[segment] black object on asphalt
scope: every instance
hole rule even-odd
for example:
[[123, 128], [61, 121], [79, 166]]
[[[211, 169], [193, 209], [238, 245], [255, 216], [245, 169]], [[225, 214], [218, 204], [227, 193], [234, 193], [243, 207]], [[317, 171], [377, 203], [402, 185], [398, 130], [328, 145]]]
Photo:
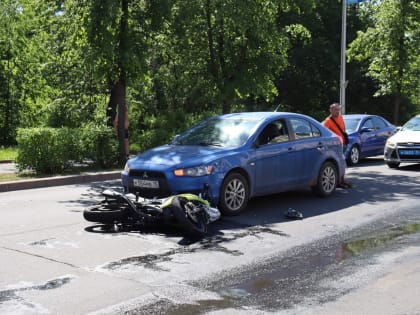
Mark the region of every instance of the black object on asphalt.
[[287, 218], [294, 219], [303, 219], [303, 214], [299, 211], [295, 209], [291, 208], [290, 208], [284, 212], [284, 214]]

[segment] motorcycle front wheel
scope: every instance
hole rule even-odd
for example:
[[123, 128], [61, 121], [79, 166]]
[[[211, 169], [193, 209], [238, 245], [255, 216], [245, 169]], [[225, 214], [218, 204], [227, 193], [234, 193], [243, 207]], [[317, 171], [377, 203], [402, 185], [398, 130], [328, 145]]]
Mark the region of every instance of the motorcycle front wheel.
[[83, 215], [86, 220], [91, 222], [95, 222], [105, 224], [111, 224], [124, 221], [127, 219], [127, 210], [126, 206], [116, 204], [103, 203], [96, 205], [84, 210]]
[[187, 210], [185, 205], [189, 202], [186, 198], [180, 197], [174, 197], [172, 201], [172, 205], [171, 209], [173, 214], [177, 221], [186, 231], [188, 235], [196, 237], [197, 236], [204, 236], [207, 232], [207, 225], [206, 220], [203, 212], [193, 213]]

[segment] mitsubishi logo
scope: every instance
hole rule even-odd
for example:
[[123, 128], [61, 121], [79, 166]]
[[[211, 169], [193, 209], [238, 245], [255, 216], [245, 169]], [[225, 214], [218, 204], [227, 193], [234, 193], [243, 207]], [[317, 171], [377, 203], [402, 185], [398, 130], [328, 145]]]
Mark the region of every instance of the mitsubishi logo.
[[149, 177], [147, 173], [148, 172], [144, 172], [142, 176], [144, 178], [148, 178]]

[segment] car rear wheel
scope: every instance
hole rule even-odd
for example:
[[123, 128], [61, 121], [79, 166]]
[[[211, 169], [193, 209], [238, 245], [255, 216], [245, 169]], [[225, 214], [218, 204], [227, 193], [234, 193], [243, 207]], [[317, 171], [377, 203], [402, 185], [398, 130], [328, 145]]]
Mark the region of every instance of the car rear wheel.
[[225, 215], [237, 215], [245, 209], [247, 205], [249, 197], [249, 189], [247, 181], [244, 176], [239, 173], [234, 172], [228, 175], [224, 180], [221, 188], [219, 206], [220, 211]]
[[359, 163], [360, 159], [360, 150], [358, 146], [357, 145], [353, 145], [350, 150], [349, 154], [349, 158], [347, 160], [348, 164], [351, 165], [355, 165]]
[[335, 191], [338, 181], [338, 177], [339, 177], [337, 169], [335, 165], [331, 162], [325, 162], [320, 169], [316, 185], [311, 188], [318, 196], [322, 197], [326, 197], [330, 195]]

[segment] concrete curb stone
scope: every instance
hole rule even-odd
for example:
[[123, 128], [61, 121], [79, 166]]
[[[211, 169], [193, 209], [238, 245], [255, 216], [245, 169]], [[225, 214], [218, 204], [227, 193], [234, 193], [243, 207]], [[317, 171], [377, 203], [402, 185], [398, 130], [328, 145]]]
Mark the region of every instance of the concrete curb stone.
[[14, 160], [0, 160], [0, 164], [5, 164], [14, 163]]
[[23, 180], [15, 181], [4, 182], [0, 182], [0, 192], [4, 192], [47, 187], [63, 185], [81, 184], [86, 183], [98, 181], [114, 180], [119, 179], [121, 175], [121, 171], [110, 171], [112, 172], [91, 173], [87, 173], [79, 175], [58, 176], [38, 179]]

